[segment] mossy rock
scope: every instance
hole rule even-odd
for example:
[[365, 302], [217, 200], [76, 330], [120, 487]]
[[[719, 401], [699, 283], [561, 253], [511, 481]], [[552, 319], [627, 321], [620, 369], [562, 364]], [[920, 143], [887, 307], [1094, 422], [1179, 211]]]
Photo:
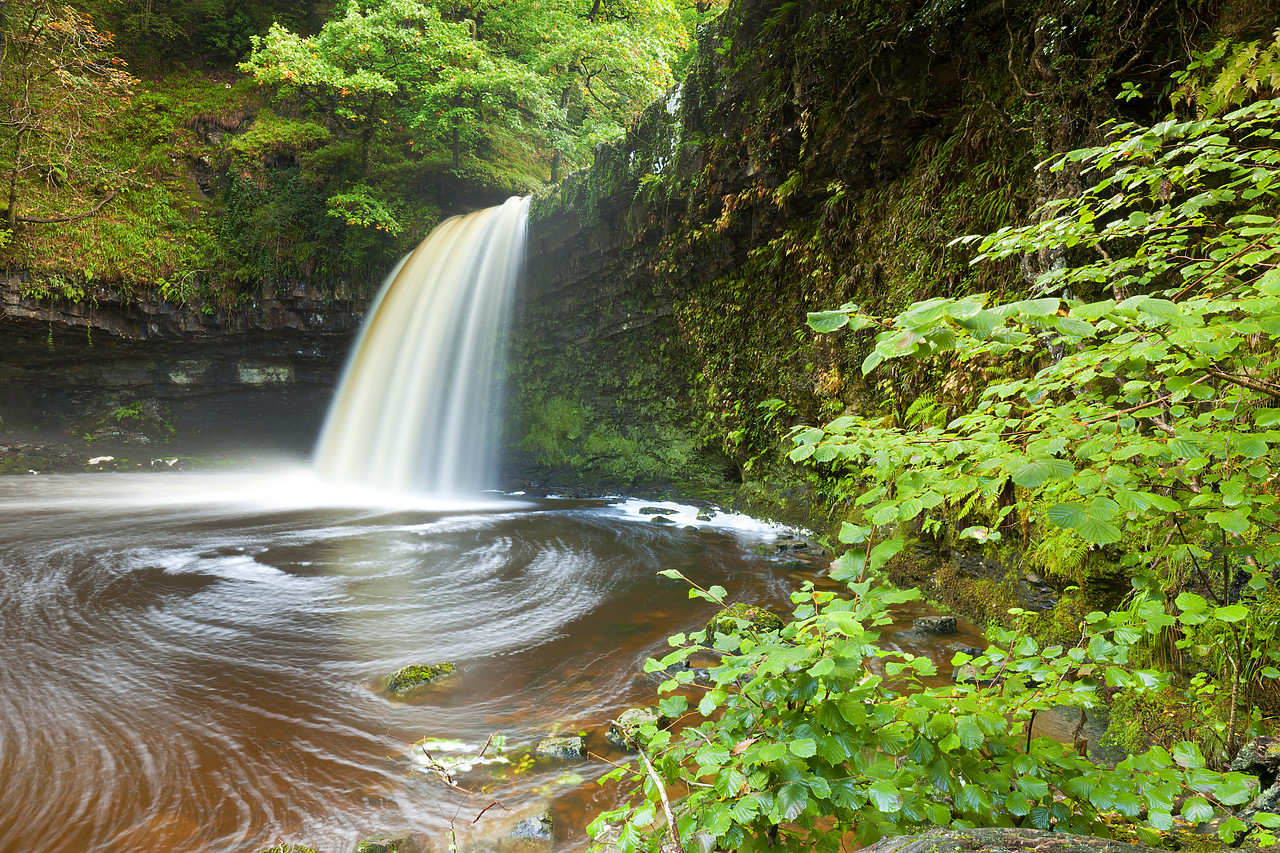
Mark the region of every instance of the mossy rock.
[[406, 832], [393, 835], [379, 835], [360, 841], [356, 848], [356, 853], [415, 853], [423, 849], [411, 833]]
[[281, 843], [259, 851], [259, 853], [317, 853], [313, 849], [304, 845], [289, 843]]
[[412, 694], [426, 687], [455, 673], [456, 667], [455, 663], [444, 662], [430, 665], [413, 665], [407, 666], [391, 674], [387, 679], [387, 690], [392, 694], [398, 696], [404, 696]]
[[647, 725], [661, 726], [663, 721], [656, 709], [650, 708], [631, 708], [622, 712], [615, 721], [611, 722], [606, 734], [606, 740], [613, 745], [623, 749], [635, 747], [638, 743], [640, 733], [642, 728]]
[[554, 735], [541, 739], [535, 747], [535, 755], [542, 758], [561, 759], [581, 759], [585, 753], [585, 746], [584, 739], [577, 735]]
[[759, 633], [782, 630], [784, 623], [782, 618], [771, 612], [759, 607], [742, 603], [735, 603], [726, 607], [718, 614], [708, 621], [705, 632], [705, 641], [707, 645], [712, 645], [716, 634], [732, 635], [743, 630], [739, 623], [745, 621], [748, 630]]

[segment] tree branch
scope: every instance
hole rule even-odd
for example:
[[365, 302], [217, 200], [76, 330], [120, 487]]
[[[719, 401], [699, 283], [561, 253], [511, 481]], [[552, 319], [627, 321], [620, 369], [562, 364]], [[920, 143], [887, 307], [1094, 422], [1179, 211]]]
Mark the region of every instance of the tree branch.
[[62, 217], [39, 218], [31, 217], [16, 217], [16, 222], [44, 224], [74, 221], [87, 218], [93, 216], [103, 207], [118, 195], [118, 191], [112, 190], [106, 197], [89, 211], [79, 214]]

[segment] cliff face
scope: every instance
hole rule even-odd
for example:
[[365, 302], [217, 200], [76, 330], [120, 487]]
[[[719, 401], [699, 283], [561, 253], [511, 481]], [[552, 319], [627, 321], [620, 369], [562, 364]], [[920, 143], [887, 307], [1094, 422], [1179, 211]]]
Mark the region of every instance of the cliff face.
[[295, 333], [334, 333], [345, 336], [358, 328], [369, 298], [366, 292], [355, 296], [342, 289], [297, 283], [262, 288], [261, 294], [232, 308], [206, 307], [169, 302], [155, 290], [140, 294], [107, 287], [88, 288], [80, 299], [52, 298], [29, 292], [21, 276], [10, 276], [0, 280], [0, 318], [14, 326], [45, 326], [51, 324], [64, 328], [85, 330], [90, 336], [96, 331], [117, 339], [131, 341], [204, 339], [243, 335], [256, 332]]
[[[626, 374], [629, 365], [662, 363], [670, 423], [695, 447], [721, 453], [754, 480], [773, 468], [780, 436], [796, 423], [816, 423], [850, 409], [894, 409], [944, 393], [933, 376], [904, 367], [881, 369], [872, 385], [856, 369], [865, 353], [851, 336], [814, 335], [805, 326], [805, 313], [851, 302], [886, 312], [932, 296], [985, 291], [1023, 293], [1052, 256], [975, 269], [953, 239], [1025, 220], [1045, 200], [1077, 192], [1078, 175], [1036, 167], [1048, 157], [1099, 140], [1108, 119], [1149, 120], [1167, 110], [1170, 72], [1186, 64], [1189, 49], [1223, 35], [1251, 38], [1275, 19], [1274, 3], [1183, 4], [1072, 0], [1008, 0], [1004, 2], [814, 3], [742, 0], [700, 37], [700, 54], [687, 80], [644, 114], [621, 143], [599, 150], [592, 170], [571, 177], [534, 207], [526, 334], [538, 372], [554, 374], [554, 397], [588, 404], [602, 431], [611, 430], [597, 377]], [[560, 345], [572, 349], [571, 368], [561, 372], [548, 360]], [[1115, 97], [1128, 84], [1145, 95], [1122, 102]], [[524, 418], [536, 423], [540, 415], [526, 404]]]

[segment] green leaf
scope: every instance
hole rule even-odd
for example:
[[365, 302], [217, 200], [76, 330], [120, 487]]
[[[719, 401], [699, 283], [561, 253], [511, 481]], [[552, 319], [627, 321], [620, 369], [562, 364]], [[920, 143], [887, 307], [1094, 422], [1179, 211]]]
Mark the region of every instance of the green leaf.
[[1229, 512], [1223, 511], [1214, 511], [1206, 514], [1206, 521], [1217, 526], [1230, 533], [1243, 534], [1250, 530], [1251, 525], [1248, 519], [1243, 513], [1236, 511]]
[[1048, 297], [1046, 298], [1030, 299], [1012, 303], [1005, 307], [1011, 316], [1014, 313], [1030, 317], [1043, 317], [1055, 315], [1061, 303], [1058, 298]]
[[1030, 461], [1019, 468], [1013, 473], [1012, 478], [1015, 484], [1022, 487], [1031, 489], [1041, 485], [1050, 480], [1070, 478], [1075, 472], [1075, 468], [1068, 460], [1050, 457], [1041, 457]]
[[1113, 543], [1120, 540], [1121, 533], [1118, 527], [1104, 519], [1088, 516], [1073, 528], [1087, 541], [1097, 545]]
[[868, 795], [878, 811], [888, 814], [900, 811], [902, 803], [899, 790], [892, 782], [885, 780], [878, 780], [868, 787]]
[[1184, 768], [1191, 769], [1202, 769], [1205, 765], [1205, 760], [1198, 744], [1188, 741], [1183, 741], [1175, 745], [1172, 754], [1175, 763]]
[[1071, 316], [1057, 318], [1056, 327], [1059, 333], [1065, 336], [1080, 338], [1089, 338], [1097, 335], [1097, 329], [1089, 323]]
[[816, 755], [817, 747], [815, 741], [810, 737], [801, 739], [790, 741], [789, 746], [790, 752], [794, 755], [801, 758], [808, 758]]
[[1164, 322], [1175, 320], [1180, 314], [1177, 304], [1169, 300], [1157, 298], [1147, 298], [1138, 307], [1139, 312]]
[[809, 792], [807, 787], [799, 783], [787, 783], [780, 788], [775, 798], [775, 807], [782, 820], [790, 821], [796, 819], [804, 810], [808, 802]]
[[1214, 812], [1212, 805], [1203, 797], [1195, 796], [1184, 802], [1181, 811], [1181, 816], [1186, 820], [1194, 824], [1199, 824], [1212, 819]]
[[1031, 804], [1025, 795], [1016, 791], [1007, 795], [1005, 799], [1005, 808], [1011, 814], [1018, 816], [1027, 815], [1031, 809]]
[[848, 323], [849, 317], [848, 313], [842, 310], [832, 310], [819, 312], [809, 312], [807, 316], [807, 323], [816, 333], [829, 333], [845, 327]]
[[1250, 614], [1249, 608], [1244, 605], [1239, 604], [1216, 607], [1213, 612], [1214, 618], [1224, 622], [1233, 623], [1241, 621], [1247, 618]]
[[1069, 529], [1074, 529], [1087, 517], [1085, 505], [1077, 502], [1065, 502], [1049, 507], [1046, 512], [1046, 518], [1059, 527]]

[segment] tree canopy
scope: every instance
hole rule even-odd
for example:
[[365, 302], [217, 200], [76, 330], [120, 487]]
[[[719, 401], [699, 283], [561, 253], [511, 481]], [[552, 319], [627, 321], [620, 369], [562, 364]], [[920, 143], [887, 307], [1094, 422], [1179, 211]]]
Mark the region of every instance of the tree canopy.
[[345, 3], [315, 36], [303, 36], [278, 24], [253, 41], [253, 51], [240, 67], [263, 83], [275, 85], [344, 132], [366, 140], [400, 131], [419, 152], [446, 150], [456, 166], [467, 156], [487, 156], [497, 149], [517, 147], [572, 164], [585, 163], [594, 144], [621, 135], [630, 119], [674, 82], [673, 67], [688, 44], [689, 28], [700, 13], [684, 13], [670, 0], [555, 0], [551, 2], [450, 2], [434, 4], [415, 0], [377, 0]]

